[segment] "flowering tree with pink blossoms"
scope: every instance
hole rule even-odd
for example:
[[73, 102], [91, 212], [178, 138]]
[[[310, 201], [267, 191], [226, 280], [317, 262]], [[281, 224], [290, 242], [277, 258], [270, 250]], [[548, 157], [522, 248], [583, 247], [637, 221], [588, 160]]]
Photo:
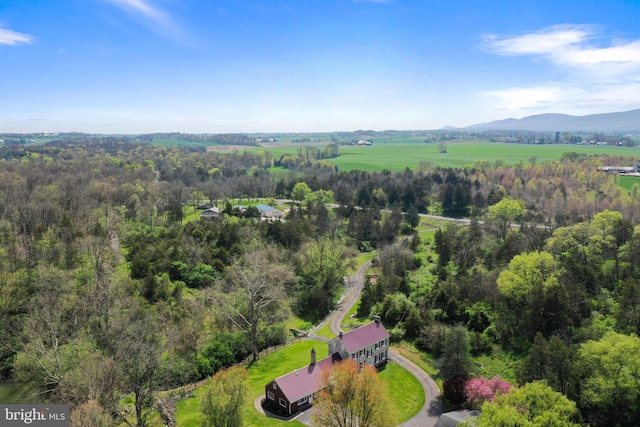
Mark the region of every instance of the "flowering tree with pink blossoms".
[[491, 379], [482, 378], [482, 377], [469, 379], [465, 386], [465, 390], [469, 403], [475, 408], [480, 408], [485, 401], [493, 401], [496, 393], [507, 394], [514, 386], [498, 376], [496, 376]]

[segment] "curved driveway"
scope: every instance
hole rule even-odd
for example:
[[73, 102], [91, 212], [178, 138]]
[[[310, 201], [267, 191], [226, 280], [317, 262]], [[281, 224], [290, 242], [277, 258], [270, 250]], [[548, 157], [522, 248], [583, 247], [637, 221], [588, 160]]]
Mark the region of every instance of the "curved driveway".
[[[425, 404], [421, 410], [413, 417], [400, 425], [402, 427], [433, 427], [436, 423], [442, 411], [442, 401], [438, 387], [431, 377], [420, 368], [412, 362], [393, 350], [390, 350], [390, 359], [409, 371], [422, 385], [425, 393]], [[364, 285], [364, 276], [366, 269], [371, 266], [371, 261], [367, 261], [358, 269], [357, 273], [350, 278], [350, 287], [345, 297], [337, 310], [333, 312], [330, 320], [331, 330], [334, 334], [338, 335], [341, 329], [342, 321], [346, 315], [357, 301]]]

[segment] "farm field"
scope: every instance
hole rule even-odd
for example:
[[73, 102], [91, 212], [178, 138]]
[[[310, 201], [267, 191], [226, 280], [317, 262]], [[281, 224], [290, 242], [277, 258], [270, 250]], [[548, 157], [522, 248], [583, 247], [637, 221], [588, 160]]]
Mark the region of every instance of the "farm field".
[[[576, 152], [590, 155], [605, 154], [621, 156], [640, 157], [640, 148], [576, 145], [537, 145], [494, 143], [486, 141], [466, 140], [447, 142], [447, 153], [439, 153], [437, 143], [424, 143], [422, 139], [386, 139], [382, 142], [374, 140], [374, 144], [370, 146], [340, 146], [340, 156], [329, 160], [345, 171], [357, 169], [368, 171], [376, 171], [384, 169], [395, 171], [401, 171], [408, 167], [415, 170], [422, 162], [445, 167], [459, 167], [471, 164], [477, 160], [486, 160], [492, 163], [499, 159], [504, 159], [507, 165], [512, 165], [520, 161], [528, 163], [530, 158], [535, 157], [538, 162], [559, 160], [565, 152]], [[267, 148], [252, 148], [251, 151], [271, 151], [276, 158], [285, 153], [295, 155], [298, 147], [285, 144]]]
[[637, 183], [640, 184], [640, 177], [637, 176], [621, 175], [618, 178], [618, 183], [620, 187], [627, 191], [631, 191], [633, 185]]

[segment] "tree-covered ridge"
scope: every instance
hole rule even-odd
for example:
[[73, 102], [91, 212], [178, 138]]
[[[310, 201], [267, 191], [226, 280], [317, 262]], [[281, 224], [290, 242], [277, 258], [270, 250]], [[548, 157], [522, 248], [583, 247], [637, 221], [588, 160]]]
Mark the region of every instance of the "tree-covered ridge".
[[[152, 424], [155, 391], [201, 379], [287, 339], [285, 323], [292, 313], [309, 324], [323, 317], [335, 304], [350, 259], [359, 251], [377, 249], [378, 280], [366, 283], [359, 315], [380, 314], [395, 339], [412, 339], [436, 356], [451, 354], [451, 343], [466, 343], [473, 354], [489, 354], [497, 348], [512, 351], [524, 360], [516, 375], [520, 384], [540, 379], [575, 401], [583, 417], [596, 426], [599, 412], [635, 419], [630, 400], [602, 398], [611, 388], [597, 379], [607, 374], [607, 357], [621, 358], [600, 349], [612, 336], [632, 347], [640, 328], [638, 278], [640, 235], [638, 229], [639, 187], [627, 193], [617, 188], [615, 176], [597, 172], [597, 166], [619, 160], [568, 154], [560, 161], [540, 164], [533, 160], [513, 167], [480, 161], [459, 169], [427, 167], [399, 172], [339, 172], [300, 150], [295, 171], [273, 177], [267, 171], [276, 161], [266, 153], [221, 153], [116, 142], [98, 144], [0, 148], [0, 323], [2, 379], [25, 383], [46, 401], [70, 403], [77, 417], [91, 416], [112, 423]], [[285, 222], [267, 222], [234, 208], [231, 199], [294, 199]], [[469, 226], [442, 225], [433, 234], [414, 232], [425, 212], [472, 218]], [[218, 203], [225, 213], [220, 221], [192, 221], [189, 217], [204, 203]], [[442, 362], [443, 373], [474, 369], [472, 364], [449, 367]], [[621, 371], [635, 379], [632, 363]], [[633, 381], [623, 391], [633, 399]], [[449, 327], [464, 325], [451, 337]], [[123, 396], [130, 395], [130, 405], [123, 405]]]

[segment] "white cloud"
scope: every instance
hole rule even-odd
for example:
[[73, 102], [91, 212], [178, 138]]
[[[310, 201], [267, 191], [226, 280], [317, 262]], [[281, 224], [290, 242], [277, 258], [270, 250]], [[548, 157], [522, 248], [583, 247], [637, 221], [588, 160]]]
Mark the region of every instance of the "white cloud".
[[565, 82], [559, 82], [545, 86], [508, 88], [483, 92], [485, 95], [495, 100], [495, 110], [507, 111], [515, 115], [522, 113], [530, 114], [550, 111], [571, 114], [582, 115], [608, 111], [619, 111], [640, 108], [640, 82], [627, 81], [629, 82], [594, 84], [587, 85], [583, 84], [572, 85]]
[[[482, 36], [484, 45], [489, 51], [502, 55], [514, 56], [519, 55], [539, 56], [545, 58], [558, 65], [576, 68], [581, 68], [607, 65], [609, 73], [627, 73], [631, 71], [630, 66], [640, 69], [640, 40], [616, 40], [606, 43], [607, 37], [598, 31], [597, 27], [584, 25], [567, 25], [554, 26], [532, 33], [515, 36], [504, 36], [492, 34]], [[605, 43], [597, 45], [591, 42], [604, 39]]]
[[153, 4], [150, 0], [102, 0], [117, 7], [126, 12], [143, 19], [143, 22], [153, 30], [167, 36], [179, 38], [183, 36], [182, 32], [175, 23], [171, 15]]
[[151, 20], [161, 24], [165, 23], [170, 20], [169, 16], [164, 12], [158, 9], [145, 0], [105, 0], [108, 2], [124, 10], [139, 14]]
[[586, 26], [572, 25], [557, 25], [538, 32], [509, 37], [492, 34], [483, 35], [483, 40], [485, 47], [498, 54], [505, 55], [553, 55], [554, 53], [582, 43], [588, 39], [591, 35], [590, 27]]
[[534, 109], [541, 110], [572, 112], [576, 114], [588, 114], [601, 109], [640, 108], [640, 40], [623, 40], [610, 38], [597, 27], [584, 25], [558, 25], [535, 32], [513, 36], [497, 35], [483, 35], [483, 45], [489, 51], [502, 56], [525, 56], [536, 57], [546, 60], [565, 76], [564, 80], [556, 81], [531, 87], [522, 86], [487, 91], [483, 93], [497, 101], [497, 109], [513, 111]]
[[33, 42], [33, 36], [26, 34], [20, 33], [7, 29], [0, 28], [0, 44], [15, 45], [24, 43], [29, 44]]
[[523, 109], [533, 109], [538, 108], [553, 102], [557, 102], [561, 97], [562, 90], [556, 86], [538, 86], [540, 87], [517, 88], [511, 88], [502, 90], [486, 91], [485, 94], [497, 100], [500, 105], [500, 109], [504, 109], [510, 111], [517, 111]]

